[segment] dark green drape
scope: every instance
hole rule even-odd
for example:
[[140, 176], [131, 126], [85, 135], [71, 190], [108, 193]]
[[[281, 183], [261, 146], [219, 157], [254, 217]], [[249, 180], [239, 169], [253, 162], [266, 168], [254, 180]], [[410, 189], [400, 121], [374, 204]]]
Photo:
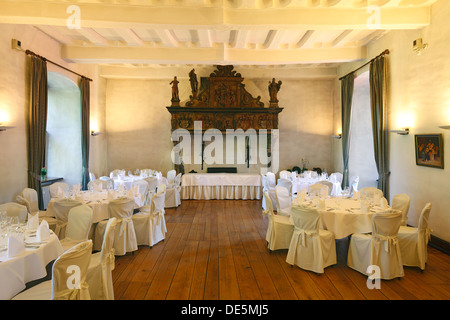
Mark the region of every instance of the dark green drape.
[[46, 135], [47, 115], [48, 94], [47, 71], [47, 64], [46, 59], [35, 55], [31, 55], [29, 64], [30, 70], [29, 76], [30, 84], [30, 103], [27, 126], [28, 140], [28, 187], [36, 190], [38, 195], [38, 206], [43, 211], [44, 207], [40, 177], [41, 170], [45, 165]]
[[348, 186], [349, 182], [349, 175], [348, 164], [349, 160], [350, 138], [350, 126], [351, 114], [352, 100], [354, 84], [354, 74], [352, 73], [341, 79], [341, 91], [342, 125], [342, 139], [343, 161], [343, 174], [342, 187], [344, 188]]
[[80, 81], [81, 99], [81, 119], [82, 129], [81, 131], [82, 137], [81, 141], [82, 145], [82, 189], [87, 191], [87, 185], [89, 181], [89, 159], [90, 137], [90, 80], [86, 78], [82, 77]]
[[370, 65], [370, 97], [371, 103], [372, 125], [374, 146], [375, 160], [379, 176], [378, 181], [378, 189], [382, 190], [386, 199], [389, 199], [389, 177], [390, 173], [389, 164], [389, 150], [388, 141], [387, 118], [387, 107], [386, 103], [387, 85], [387, 69], [385, 56], [383, 55], [373, 60]]

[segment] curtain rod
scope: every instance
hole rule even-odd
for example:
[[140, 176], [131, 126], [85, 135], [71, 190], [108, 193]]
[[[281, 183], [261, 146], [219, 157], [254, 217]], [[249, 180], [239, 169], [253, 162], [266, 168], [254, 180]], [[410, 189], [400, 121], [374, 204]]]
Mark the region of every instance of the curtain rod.
[[28, 55], [31, 55], [36, 56], [63, 69], [79, 76], [90, 81], [94, 81], [93, 80], [89, 78], [84, 76], [84, 75], [79, 74], [67, 68], [52, 61], [33, 52], [29, 50], [27, 50], [24, 52]]
[[387, 49], [380, 54], [374, 58], [358, 68], [351, 72], [350, 72], [344, 76], [338, 79], [341, 80], [351, 74], [356, 72], [361, 69], [367, 65], [371, 63], [378, 58], [383, 55], [389, 54], [390, 53], [388, 49]]

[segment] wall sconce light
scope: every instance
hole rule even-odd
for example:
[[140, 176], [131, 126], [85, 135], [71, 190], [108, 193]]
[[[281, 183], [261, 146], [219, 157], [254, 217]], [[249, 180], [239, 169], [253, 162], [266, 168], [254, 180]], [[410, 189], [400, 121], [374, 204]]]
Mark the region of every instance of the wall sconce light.
[[91, 135], [93, 136], [97, 136], [98, 135], [103, 134], [103, 132], [93, 131], [91, 131]]
[[408, 135], [409, 133], [409, 128], [405, 128], [403, 129], [395, 130], [391, 130], [388, 132], [396, 133], [400, 135]]
[[439, 126], [439, 128], [447, 130], [450, 130], [450, 126], [448, 125], [446, 126]]
[[6, 130], [14, 128], [15, 127], [9, 126], [5, 126], [0, 123], [0, 131], [6, 131]]
[[337, 134], [339, 135], [332, 135], [330, 136], [337, 139], [341, 139], [342, 138], [342, 134]]

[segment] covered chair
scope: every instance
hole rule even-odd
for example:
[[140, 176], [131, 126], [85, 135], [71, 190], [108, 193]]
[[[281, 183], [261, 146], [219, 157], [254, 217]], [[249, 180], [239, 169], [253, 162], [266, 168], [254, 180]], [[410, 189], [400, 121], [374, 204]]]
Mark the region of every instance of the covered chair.
[[429, 239], [431, 235], [431, 230], [428, 226], [429, 215], [432, 207], [431, 203], [427, 203], [424, 207], [419, 218], [419, 223], [417, 228], [414, 227], [400, 226], [398, 234], [398, 238], [401, 252], [403, 265], [407, 266], [418, 267], [424, 271], [427, 260], [427, 247]]
[[310, 186], [309, 185], [309, 189], [308, 193], [313, 196], [324, 197], [328, 196], [329, 195], [331, 191], [329, 187], [326, 185], [320, 183], [316, 183]]
[[376, 203], [384, 196], [382, 190], [379, 189], [375, 187], [364, 187], [361, 191], [361, 196]]
[[181, 203], [181, 173], [179, 173], [174, 179], [173, 184], [168, 185], [166, 189], [165, 202], [165, 208], [171, 208], [178, 207]]
[[167, 173], [167, 185], [168, 187], [174, 184], [175, 183], [176, 171], [177, 170], [169, 170]]
[[82, 205], [76, 206], [71, 209], [68, 214], [68, 220], [65, 237], [60, 241], [62, 246], [65, 251], [77, 244], [84, 241], [88, 240], [89, 234], [92, 226], [93, 212], [91, 208], [87, 205], [83, 204]]
[[279, 179], [277, 185], [277, 186], [281, 186], [286, 188], [287, 189], [288, 189], [289, 194], [293, 195], [292, 194], [293, 184], [291, 180], [287, 179]]
[[398, 210], [402, 212], [402, 221], [401, 226], [406, 226], [407, 219], [410, 206], [410, 198], [407, 194], [403, 193], [403, 194], [395, 194], [392, 200], [392, 208]]
[[291, 195], [288, 190], [288, 189], [282, 186], [277, 186], [275, 189], [276, 198], [277, 202], [277, 211], [279, 215], [289, 216], [290, 214], [290, 210], [292, 203], [292, 199]]
[[[132, 252], [138, 250], [135, 231], [132, 218], [135, 204], [133, 199], [123, 197], [112, 200], [109, 202], [108, 207], [109, 216], [117, 218], [117, 223], [115, 231], [114, 247], [116, 255], [124, 255], [128, 252]], [[100, 251], [102, 246], [105, 231], [108, 220], [101, 220], [97, 225], [95, 229], [94, 242], [94, 250]]]
[[288, 249], [294, 228], [293, 224], [287, 216], [278, 215], [274, 214], [273, 209], [272, 202], [268, 194], [264, 193], [267, 209], [262, 212], [269, 217], [269, 221], [267, 230], [266, 234], [266, 238], [268, 245], [268, 249], [271, 251], [282, 249]]
[[137, 180], [132, 183], [132, 188], [136, 188], [137, 185], [138, 192], [142, 195], [142, 196], [144, 200], [144, 204], [145, 204], [145, 200], [147, 196], [148, 190], [148, 185], [147, 181], [143, 180]]
[[279, 172], [280, 179], [287, 179], [289, 180], [291, 176], [291, 173], [290, 172], [286, 170], [283, 170]]
[[[265, 175], [263, 175], [261, 176], [262, 180], [263, 190], [263, 194], [267, 192], [272, 202], [276, 206], [276, 200], [275, 189], [275, 185], [270, 184], [269, 181], [268, 177]], [[264, 197], [263, 196], [262, 202], [262, 206], [263, 210], [266, 210], [267, 208], [266, 202]], [[275, 208], [276, 211], [276, 207]]]
[[351, 268], [365, 275], [368, 273], [368, 267], [374, 265], [380, 267], [380, 278], [387, 280], [404, 276], [402, 257], [398, 237], [398, 233], [402, 217], [401, 212], [394, 210], [390, 210], [385, 212], [375, 214], [372, 218], [372, 234], [361, 234], [357, 233], [352, 235], [349, 246], [347, 261], [347, 265]]
[[304, 206], [294, 206], [291, 210], [291, 218], [295, 226], [287, 255], [286, 262], [292, 265], [296, 265], [300, 268], [318, 273], [323, 273], [325, 268], [337, 263], [335, 237], [332, 232], [325, 230], [319, 229], [320, 214], [315, 208]]
[[[60, 256], [55, 261], [52, 268], [52, 279], [47, 281], [42, 282], [16, 295], [12, 300], [90, 300], [89, 288], [86, 279], [87, 270], [90, 262], [92, 251], [92, 241], [88, 240], [78, 244], [66, 251]], [[78, 282], [74, 277], [74, 271], [79, 277]]]
[[29, 214], [34, 216], [38, 213], [40, 222], [42, 222], [42, 220], [46, 220], [48, 222], [49, 226], [52, 230], [56, 230], [57, 221], [56, 217], [51, 215], [47, 211], [43, 210], [39, 210], [38, 201], [38, 195], [36, 190], [31, 188], [24, 188], [21, 195], [16, 196], [16, 201], [20, 204], [26, 206]]
[[68, 215], [70, 210], [75, 207], [83, 204], [82, 200], [77, 200], [69, 198], [65, 198], [61, 199], [54, 200], [53, 207], [57, 222], [55, 230], [55, 234], [59, 237], [60, 240], [64, 238], [66, 234], [66, 229], [68, 221]]
[[158, 178], [156, 177], [148, 177], [143, 179], [148, 183], [148, 189], [145, 202], [145, 205], [149, 205], [151, 204], [151, 200], [156, 191], [158, 184]]
[[322, 181], [320, 181], [316, 183], [321, 184], [327, 186], [329, 191], [328, 194], [328, 195], [332, 195], [331, 194], [333, 190], [333, 183], [329, 181], [324, 181], [326, 180]]
[[349, 187], [349, 196], [351, 196], [356, 192], [358, 192], [359, 178], [359, 176], [353, 176], [350, 178]]
[[164, 193], [158, 193], [153, 196], [150, 206], [145, 206], [140, 208], [140, 212], [134, 214], [132, 218], [135, 229], [137, 242], [138, 245], [146, 245], [152, 247], [159, 242], [164, 240], [167, 231], [164, 213]]
[[5, 211], [7, 216], [10, 217], [18, 217], [19, 222], [23, 223], [27, 221], [28, 213], [27, 207], [24, 205], [18, 203], [12, 202], [7, 202], [9, 203], [0, 204], [0, 211]]
[[335, 172], [335, 173], [330, 174], [329, 179], [331, 182], [340, 182], [338, 183], [342, 184], [343, 178], [343, 174], [339, 172]]
[[114, 244], [115, 229], [118, 220], [114, 217], [109, 219], [106, 225], [101, 251], [92, 254], [90, 263], [87, 271], [86, 282], [88, 283], [90, 295], [92, 300], [114, 300], [114, 295], [112, 275], [112, 271], [115, 267]]
[[51, 198], [63, 197], [64, 196], [69, 196], [70, 190], [70, 185], [64, 182], [55, 182], [49, 186], [49, 190]]

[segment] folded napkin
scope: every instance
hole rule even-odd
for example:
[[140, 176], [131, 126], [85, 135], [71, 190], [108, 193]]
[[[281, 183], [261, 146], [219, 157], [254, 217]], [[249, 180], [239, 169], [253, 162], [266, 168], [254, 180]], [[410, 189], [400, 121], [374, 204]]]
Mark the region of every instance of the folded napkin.
[[362, 213], [368, 213], [369, 211], [369, 204], [366, 200], [362, 200], [364, 201], [361, 201], [360, 206], [361, 206], [360, 208]]
[[356, 192], [353, 193], [353, 198], [356, 199], [360, 199], [360, 191]]
[[21, 254], [25, 251], [24, 239], [23, 234], [12, 234], [8, 237], [7, 250], [7, 255], [9, 258], [17, 256]]
[[38, 228], [39, 224], [39, 214], [35, 214], [35, 215], [28, 214], [27, 229], [30, 230], [36, 230]]
[[50, 236], [50, 232], [48, 223], [46, 220], [42, 220], [42, 221], [38, 228], [37, 227], [36, 236], [36, 240], [39, 242], [47, 240]]
[[81, 191], [81, 187], [80, 183], [73, 185], [72, 192], [73, 194], [77, 194]]

